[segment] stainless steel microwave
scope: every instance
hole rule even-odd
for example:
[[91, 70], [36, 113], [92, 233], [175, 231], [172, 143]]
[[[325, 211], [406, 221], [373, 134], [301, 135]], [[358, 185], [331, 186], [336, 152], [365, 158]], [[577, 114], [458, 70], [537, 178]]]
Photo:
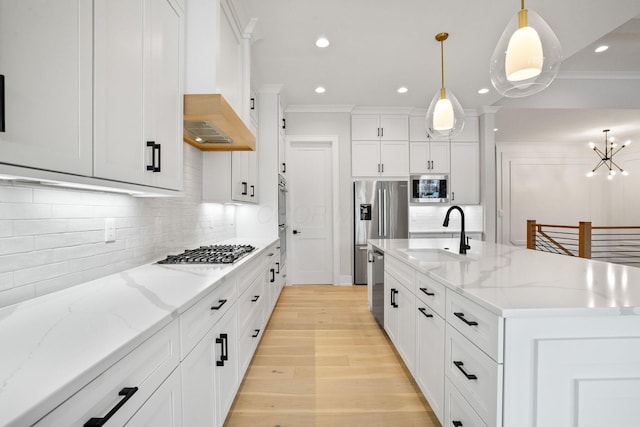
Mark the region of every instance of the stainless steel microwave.
[[428, 175], [414, 175], [410, 177], [411, 188], [410, 197], [411, 203], [449, 203], [449, 174], [440, 174], [436, 175], [430, 174]]

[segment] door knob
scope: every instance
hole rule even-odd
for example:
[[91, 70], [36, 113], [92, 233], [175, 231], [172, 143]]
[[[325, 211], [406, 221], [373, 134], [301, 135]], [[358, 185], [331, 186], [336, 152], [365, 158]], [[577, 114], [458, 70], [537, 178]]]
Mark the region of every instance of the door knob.
[[301, 232], [297, 230], [293, 230], [293, 234], [301, 234]]

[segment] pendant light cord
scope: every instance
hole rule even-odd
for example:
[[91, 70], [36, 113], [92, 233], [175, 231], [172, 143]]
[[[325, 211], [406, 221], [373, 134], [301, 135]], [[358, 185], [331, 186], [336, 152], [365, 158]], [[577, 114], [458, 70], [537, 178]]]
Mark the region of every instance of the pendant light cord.
[[442, 40], [440, 41], [441, 45], [441, 88], [443, 89], [445, 88], [444, 79], [444, 48], [443, 46], [444, 40]]

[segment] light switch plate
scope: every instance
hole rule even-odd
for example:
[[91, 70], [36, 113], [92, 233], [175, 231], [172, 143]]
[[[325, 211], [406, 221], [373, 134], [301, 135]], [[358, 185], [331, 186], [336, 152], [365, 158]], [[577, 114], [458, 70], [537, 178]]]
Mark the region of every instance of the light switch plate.
[[106, 218], [105, 221], [105, 242], [115, 242], [116, 238], [115, 218]]

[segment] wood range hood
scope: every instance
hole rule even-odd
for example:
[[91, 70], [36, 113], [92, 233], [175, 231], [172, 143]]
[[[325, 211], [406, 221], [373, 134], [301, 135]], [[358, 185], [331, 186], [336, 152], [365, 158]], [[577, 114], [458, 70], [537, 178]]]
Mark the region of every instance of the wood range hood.
[[184, 96], [184, 130], [183, 141], [203, 151], [256, 151], [256, 138], [233, 109], [220, 94], [189, 94]]

